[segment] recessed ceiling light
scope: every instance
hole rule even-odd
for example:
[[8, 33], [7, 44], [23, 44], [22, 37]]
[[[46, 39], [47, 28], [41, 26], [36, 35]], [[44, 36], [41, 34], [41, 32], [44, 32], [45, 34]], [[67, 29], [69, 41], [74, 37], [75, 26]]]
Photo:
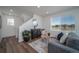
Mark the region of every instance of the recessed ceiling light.
[[10, 9], [10, 12], [13, 12], [13, 9]]
[[37, 6], [37, 8], [40, 8], [40, 6]]
[[9, 11], [9, 15], [13, 15], [10, 13]]
[[46, 14], [50, 13], [48, 12], [47, 10]]
[[13, 9], [10, 9], [9, 11], [9, 15], [13, 15], [14, 13]]

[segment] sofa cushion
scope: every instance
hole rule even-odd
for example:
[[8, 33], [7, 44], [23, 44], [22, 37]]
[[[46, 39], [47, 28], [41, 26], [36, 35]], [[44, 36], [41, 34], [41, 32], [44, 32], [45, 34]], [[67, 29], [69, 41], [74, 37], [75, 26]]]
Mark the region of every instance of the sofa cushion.
[[71, 31], [68, 35], [68, 37], [79, 38], [79, 37], [76, 33], [72, 32]]
[[77, 38], [67, 38], [66, 43], [66, 45], [72, 48], [79, 50], [79, 39]]
[[79, 51], [75, 49], [69, 47], [61, 44], [59, 43], [54, 42], [52, 43], [48, 43], [48, 53], [78, 53]]

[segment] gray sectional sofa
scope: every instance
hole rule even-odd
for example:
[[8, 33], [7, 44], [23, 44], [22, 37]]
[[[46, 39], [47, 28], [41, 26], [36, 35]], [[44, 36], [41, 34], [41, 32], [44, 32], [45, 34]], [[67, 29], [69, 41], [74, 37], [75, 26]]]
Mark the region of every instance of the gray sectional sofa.
[[74, 33], [69, 33], [67, 38], [66, 39], [65, 43], [63, 44], [60, 43], [60, 41], [59, 43], [57, 39], [52, 38], [53, 41], [50, 41], [48, 44], [48, 53], [79, 53], [79, 37]]

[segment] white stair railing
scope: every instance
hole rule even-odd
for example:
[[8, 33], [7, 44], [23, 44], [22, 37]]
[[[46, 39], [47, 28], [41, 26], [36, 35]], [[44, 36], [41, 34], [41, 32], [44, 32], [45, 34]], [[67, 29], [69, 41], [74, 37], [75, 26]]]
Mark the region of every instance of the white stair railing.
[[29, 29], [33, 27], [31, 22], [33, 18], [32, 16], [30, 19], [29, 19], [25, 22], [19, 27], [19, 38], [18, 42], [22, 42], [23, 40], [22, 36], [22, 32], [25, 30], [31, 30]]

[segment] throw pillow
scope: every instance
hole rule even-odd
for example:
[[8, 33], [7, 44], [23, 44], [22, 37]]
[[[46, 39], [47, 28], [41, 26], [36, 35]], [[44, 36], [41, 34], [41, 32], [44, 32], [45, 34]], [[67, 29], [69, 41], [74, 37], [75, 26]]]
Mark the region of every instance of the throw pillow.
[[63, 35], [62, 31], [61, 33], [58, 34], [57, 39], [60, 40], [60, 39]]
[[65, 43], [66, 39], [68, 36], [68, 34], [64, 33], [65, 34], [61, 37], [60, 42], [61, 43], [63, 43], [61, 44]]

